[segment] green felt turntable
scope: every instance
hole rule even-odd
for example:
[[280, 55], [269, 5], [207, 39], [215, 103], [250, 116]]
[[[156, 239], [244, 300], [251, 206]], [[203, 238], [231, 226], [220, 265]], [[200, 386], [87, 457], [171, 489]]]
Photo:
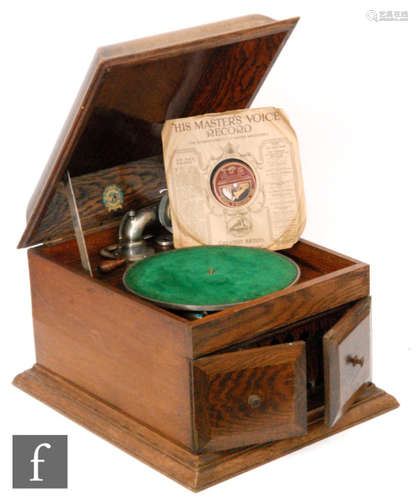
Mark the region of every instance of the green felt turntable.
[[125, 287], [134, 294], [168, 308], [199, 311], [216, 311], [282, 290], [293, 284], [299, 279], [300, 271], [296, 263], [284, 255], [263, 249], [234, 246], [202, 246], [169, 251], [152, 256], [134, 264], [126, 271], [123, 279]]

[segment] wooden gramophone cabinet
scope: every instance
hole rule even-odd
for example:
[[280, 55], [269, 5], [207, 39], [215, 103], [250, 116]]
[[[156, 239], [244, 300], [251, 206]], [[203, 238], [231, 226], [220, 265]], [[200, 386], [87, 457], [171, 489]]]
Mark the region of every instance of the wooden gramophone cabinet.
[[[100, 248], [115, 241], [121, 213], [157, 202], [165, 185], [160, 135], [165, 119], [248, 107], [298, 20], [279, 21], [255, 15], [99, 49], [28, 209], [28, 224], [18, 247], [33, 247], [28, 250], [37, 363], [14, 379], [15, 385], [192, 490], [197, 491], [397, 407], [397, 401], [370, 381], [370, 324], [369, 265], [302, 240], [284, 253], [297, 261], [302, 273], [299, 282], [288, 289], [194, 320], [154, 305], [123, 290], [121, 269], [103, 275], [96, 271]], [[70, 175], [93, 272], [92, 278], [82, 268], [63, 180]], [[123, 210], [109, 210], [102, 201], [107, 186], [117, 186], [123, 196]]]

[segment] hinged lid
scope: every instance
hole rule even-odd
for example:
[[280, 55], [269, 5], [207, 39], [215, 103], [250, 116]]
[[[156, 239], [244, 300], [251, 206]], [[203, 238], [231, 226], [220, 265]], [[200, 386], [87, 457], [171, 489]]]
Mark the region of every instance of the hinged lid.
[[[278, 22], [260, 15], [253, 15], [111, 46], [98, 49], [87, 75], [27, 210], [27, 226], [18, 246], [23, 247], [70, 236], [72, 231], [68, 207], [62, 192], [61, 181], [67, 168], [74, 181], [75, 194], [87, 198], [81, 201], [80, 215], [84, 230], [88, 230], [117, 220], [114, 214], [107, 211], [102, 203], [103, 183], [101, 179], [107, 175], [107, 184], [122, 183], [127, 190], [128, 203], [123, 209], [152, 202], [164, 183], [161, 165], [155, 165], [155, 156], [161, 154], [161, 125], [168, 119], [248, 107], [259, 89], [267, 73], [297, 22], [297, 18]], [[144, 177], [151, 178], [152, 190], [142, 189]], [[131, 163], [145, 159], [145, 170]]]

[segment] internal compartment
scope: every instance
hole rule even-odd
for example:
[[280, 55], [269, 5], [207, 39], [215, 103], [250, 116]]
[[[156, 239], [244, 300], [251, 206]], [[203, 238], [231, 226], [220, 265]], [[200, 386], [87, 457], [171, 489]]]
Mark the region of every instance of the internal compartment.
[[[328, 251], [320, 247], [302, 240], [290, 249], [281, 252], [292, 258], [300, 267], [301, 275], [297, 285], [326, 275], [353, 265], [357, 262], [350, 259]], [[96, 269], [102, 260], [99, 254], [100, 249], [116, 242], [117, 234], [116, 227], [86, 235], [86, 243], [95, 279], [124, 293], [137, 300], [159, 309], [163, 313], [174, 314], [191, 322], [199, 321], [199, 319], [191, 316], [182, 311], [169, 311], [137, 297], [125, 290], [122, 281], [122, 277], [126, 267], [125, 265], [105, 274], [101, 273]], [[81, 264], [78, 248], [75, 240], [71, 240], [49, 246], [45, 245], [36, 249], [41, 255], [51, 259], [79, 273], [85, 274]], [[210, 313], [211, 317], [215, 318], [222, 311]], [[289, 292], [292, 287], [287, 288]]]
[[216, 354], [241, 350], [275, 345], [300, 341], [304, 341], [306, 346], [308, 411], [323, 406], [325, 402], [325, 397], [323, 355], [323, 348], [322, 343], [324, 334], [332, 328], [352, 306], [353, 302], [326, 312], [292, 324], [262, 334], [248, 341], [234, 345], [216, 352]]

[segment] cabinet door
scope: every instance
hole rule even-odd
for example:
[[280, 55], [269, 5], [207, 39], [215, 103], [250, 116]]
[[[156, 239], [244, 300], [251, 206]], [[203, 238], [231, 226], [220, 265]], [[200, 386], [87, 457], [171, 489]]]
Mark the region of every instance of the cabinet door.
[[355, 394], [362, 385], [371, 379], [370, 326], [370, 297], [359, 301], [351, 308], [345, 314], [323, 337], [324, 365], [325, 393], [325, 423], [329, 426], [333, 426], [350, 406]]
[[194, 401], [194, 411], [195, 451], [206, 450], [223, 450], [305, 434], [307, 425], [306, 358], [304, 341], [250, 349], [209, 356], [192, 361]]

